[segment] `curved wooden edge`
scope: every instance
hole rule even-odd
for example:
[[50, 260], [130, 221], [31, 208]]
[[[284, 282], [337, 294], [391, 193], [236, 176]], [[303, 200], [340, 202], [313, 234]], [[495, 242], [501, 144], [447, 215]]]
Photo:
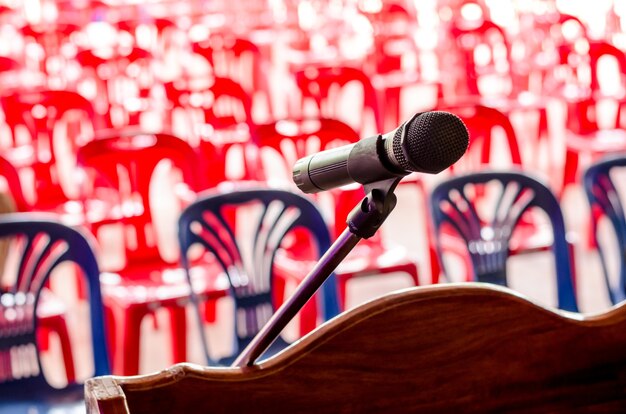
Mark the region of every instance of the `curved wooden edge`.
[[129, 410], [126, 401], [125, 395], [116, 378], [112, 376], [104, 376], [87, 380], [85, 384], [85, 402], [88, 413], [128, 414]]
[[[548, 321], [550, 326], [575, 326], [583, 328], [610, 327], [626, 323], [626, 304], [617, 305], [605, 312], [594, 314], [581, 314], [546, 308], [507, 288], [487, 284], [473, 283], [460, 283], [411, 288], [391, 293], [363, 304], [332, 319], [278, 354], [252, 367], [234, 368], [215, 368], [186, 363], [178, 364], [157, 373], [131, 377], [106, 376], [87, 380], [85, 391], [90, 413], [129, 413], [124, 394], [169, 387], [189, 379], [196, 379], [206, 383], [231, 383], [253, 382], [267, 377], [280, 376], [280, 372], [286, 370], [291, 372], [301, 359], [307, 365], [307, 359], [320, 360], [318, 355], [311, 356], [319, 348], [332, 349], [337, 342], [332, 339], [348, 331], [353, 335], [355, 328], [364, 329], [379, 316], [395, 318], [395, 314], [411, 310], [411, 316], [429, 316], [430, 309], [438, 303], [449, 302], [450, 321], [448, 328], [464, 318], [472, 318], [474, 313], [472, 307], [477, 304], [503, 307], [511, 314], [520, 314], [526, 320]], [[526, 330], [531, 329], [530, 325], [522, 324]], [[485, 319], [485, 312], [478, 317]], [[337, 339], [345, 340], [345, 335]], [[419, 321], [414, 324], [420, 326]]]

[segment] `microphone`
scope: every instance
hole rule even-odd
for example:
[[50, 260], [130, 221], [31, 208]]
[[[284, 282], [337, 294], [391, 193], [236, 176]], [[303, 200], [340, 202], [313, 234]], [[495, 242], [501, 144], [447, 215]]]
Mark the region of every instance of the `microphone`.
[[466, 152], [469, 141], [469, 135], [466, 127], [460, 118], [453, 114], [441, 111], [431, 111], [417, 114], [396, 129], [386, 134], [363, 139], [356, 143], [316, 153], [298, 160], [293, 166], [293, 180], [300, 190], [306, 193], [315, 193], [353, 183], [367, 184], [397, 177], [402, 177], [414, 172], [420, 172], [434, 174], [441, 172], [453, 164]]

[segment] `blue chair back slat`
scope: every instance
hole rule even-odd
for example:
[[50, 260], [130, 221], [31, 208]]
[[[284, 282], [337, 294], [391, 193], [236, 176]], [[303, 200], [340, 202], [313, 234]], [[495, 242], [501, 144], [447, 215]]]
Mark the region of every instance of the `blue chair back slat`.
[[626, 215], [617, 189], [611, 176], [611, 172], [626, 166], [626, 155], [621, 154], [604, 159], [593, 164], [584, 172], [583, 184], [592, 212], [591, 216], [596, 234], [593, 236], [597, 237], [599, 220], [603, 216], [609, 220], [615, 232], [620, 251], [619, 277], [617, 285], [610, 282], [606, 253], [602, 245], [598, 243], [597, 247], [610, 299], [615, 304], [626, 299]]
[[[506, 260], [510, 254], [509, 243], [514, 230], [528, 210], [534, 207], [541, 209], [546, 213], [552, 226], [553, 238], [552, 250], [555, 259], [558, 300], [559, 308], [572, 311], [578, 310], [572, 275], [571, 260], [567, 242], [564, 221], [560, 205], [551, 191], [537, 180], [521, 172], [512, 171], [508, 172], [481, 172], [458, 176], [440, 183], [433, 189], [430, 200], [432, 216], [435, 230], [438, 235], [444, 223], [450, 225], [466, 243], [473, 268], [474, 278], [479, 281], [503, 285], [507, 285], [506, 272]], [[480, 192], [485, 190], [481, 186], [495, 181], [501, 185], [501, 191], [495, 200], [492, 218], [488, 222], [480, 216], [476, 208], [477, 199], [482, 199]], [[437, 237], [437, 247], [440, 258], [442, 257], [441, 243]]]
[[[55, 269], [63, 263], [72, 262], [80, 269], [87, 282], [94, 369], [94, 375], [106, 375], [110, 373], [99, 280], [99, 269], [90, 243], [82, 233], [58, 222], [49, 216], [35, 213], [13, 213], [0, 216], [0, 239], [16, 237], [10, 241], [21, 240], [18, 251], [21, 256], [17, 261], [17, 275], [11, 285], [6, 286], [7, 280], [0, 276], [5, 292], [0, 291], [0, 297], [5, 296], [6, 300], [0, 300], [0, 314], [12, 306], [15, 312], [30, 315], [22, 325], [20, 330], [7, 324], [7, 319], [0, 316], [0, 390], [0, 406], [3, 400], [20, 401], [31, 396], [33, 401], [64, 400], [63, 394], [69, 394], [80, 399], [81, 393], [76, 391], [83, 387], [70, 383], [66, 389], [55, 388], [48, 384], [43, 373], [36, 340], [37, 318], [37, 308], [41, 291]], [[31, 372], [18, 378], [7, 375], [11, 358], [7, 353], [18, 352], [31, 362], [13, 357], [13, 362], [23, 364], [36, 363], [36, 367], [31, 366]]]
[[[187, 269], [189, 283], [193, 286], [189, 270], [191, 265], [187, 253], [194, 244], [198, 244], [214, 255], [228, 277], [236, 308], [235, 329], [239, 351], [254, 336], [273, 312], [272, 297], [274, 259], [283, 239], [292, 229], [299, 228], [307, 229], [320, 255], [330, 247], [330, 237], [328, 228], [319, 211], [311, 201], [304, 197], [288, 191], [262, 188], [246, 189], [224, 192], [215, 191], [199, 199], [182, 212], [179, 221], [179, 239], [182, 265]], [[254, 206], [260, 208], [260, 214], [254, 216], [256, 222], [249, 224], [250, 214], [243, 218], [252, 228], [249, 255], [243, 255], [244, 249], [236, 235], [233, 222], [242, 218], [227, 217], [229, 207], [238, 208], [244, 206]], [[322, 291], [324, 319], [328, 319], [338, 314], [339, 310], [335, 279], [333, 274], [323, 285]], [[263, 308], [269, 313], [265, 315], [259, 315]]]

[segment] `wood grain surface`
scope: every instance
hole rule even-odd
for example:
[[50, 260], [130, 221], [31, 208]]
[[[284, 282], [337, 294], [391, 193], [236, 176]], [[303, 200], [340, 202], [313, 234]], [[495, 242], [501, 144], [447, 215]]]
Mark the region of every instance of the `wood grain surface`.
[[328, 322], [276, 356], [250, 368], [207, 368], [189, 364], [179, 364], [157, 374], [133, 377], [102, 377], [89, 380], [85, 389], [89, 413], [270, 413], [495, 412], [626, 412], [626, 308], [620, 305], [601, 315], [582, 315], [545, 309], [504, 288], [472, 283], [406, 289], [364, 304]]

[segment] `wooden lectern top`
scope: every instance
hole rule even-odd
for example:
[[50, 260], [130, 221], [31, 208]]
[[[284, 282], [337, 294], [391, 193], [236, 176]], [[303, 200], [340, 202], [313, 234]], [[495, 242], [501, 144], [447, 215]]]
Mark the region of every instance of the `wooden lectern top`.
[[599, 315], [585, 315], [546, 309], [505, 288], [474, 283], [413, 288], [393, 293], [362, 305], [331, 320], [274, 357], [249, 368], [208, 368], [190, 364], [179, 364], [156, 374], [132, 377], [107, 376], [90, 379], [85, 386], [88, 412], [92, 414], [195, 413], [362, 413], [425, 412], [626, 412], [626, 308], [623, 304]]

